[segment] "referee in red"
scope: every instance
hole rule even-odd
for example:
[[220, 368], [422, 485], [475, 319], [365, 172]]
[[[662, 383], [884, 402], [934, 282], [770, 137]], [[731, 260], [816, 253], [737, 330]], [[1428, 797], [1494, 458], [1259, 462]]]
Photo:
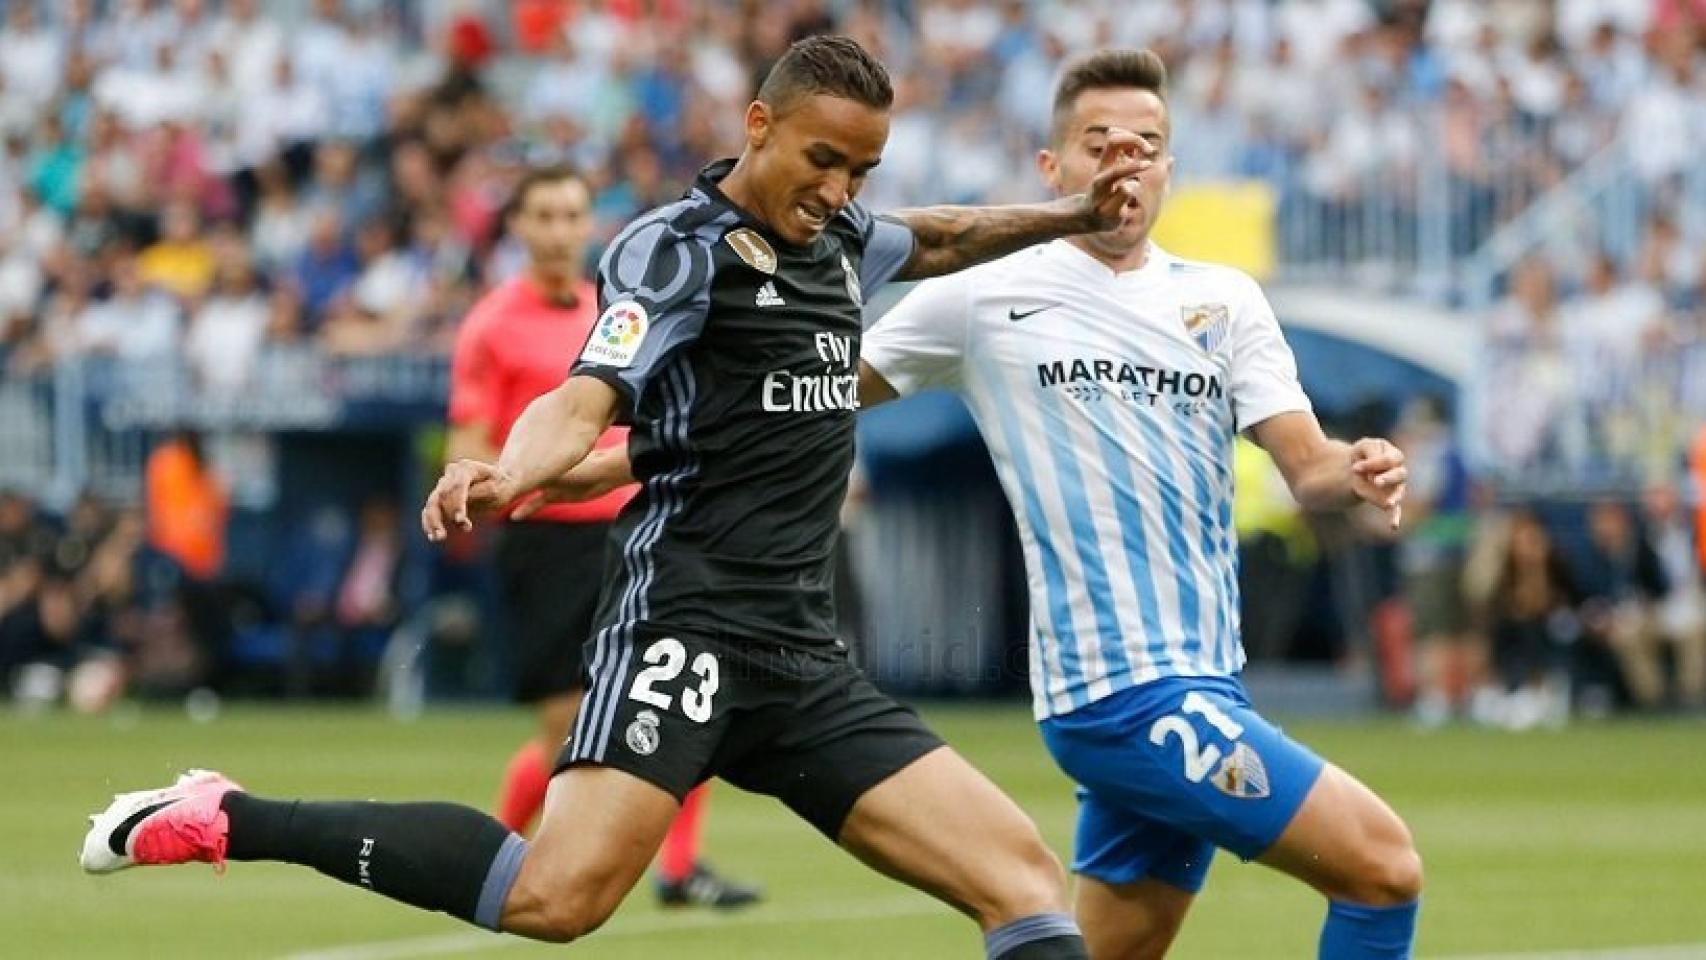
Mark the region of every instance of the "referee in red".
[[[448, 458], [494, 461], [516, 419], [533, 399], [561, 385], [597, 318], [597, 292], [584, 273], [585, 252], [593, 227], [589, 186], [571, 167], [532, 168], [515, 186], [505, 224], [528, 251], [525, 271], [491, 290], [474, 306], [459, 330], [453, 357]], [[602, 584], [599, 575], [611, 523], [636, 489], [632, 484], [590, 502], [548, 505], [524, 520], [510, 520], [501, 530], [497, 559], [514, 637], [517, 700], [538, 706], [539, 733], [519, 749], [507, 767], [496, 818], [515, 831], [525, 832], [543, 805], [554, 756], [568, 734], [584, 693], [582, 645], [590, 636]], [[657, 873], [658, 896], [665, 905], [741, 906], [758, 900], [758, 890], [723, 879], [700, 862], [697, 855], [708, 784], [689, 794], [661, 850]], [[598, 440], [601, 447], [626, 444], [627, 429], [613, 427]]]

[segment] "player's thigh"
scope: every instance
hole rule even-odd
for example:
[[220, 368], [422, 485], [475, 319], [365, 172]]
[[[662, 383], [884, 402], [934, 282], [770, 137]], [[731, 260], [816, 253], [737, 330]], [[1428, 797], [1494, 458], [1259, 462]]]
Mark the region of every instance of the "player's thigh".
[[1101, 804], [1227, 849], [1248, 861], [1269, 849], [1302, 806], [1324, 767], [1323, 761], [1252, 710], [1235, 680], [1205, 678], [1164, 680], [1125, 690], [1043, 723], [1044, 739], [1060, 767]]
[[554, 940], [575, 939], [602, 924], [645, 872], [680, 806], [672, 792], [615, 767], [578, 765], [559, 773], [551, 782], [539, 829], [527, 848], [521, 868], [504, 906], [502, 926], [508, 931]]
[[1408, 828], [1392, 808], [1366, 786], [1341, 769], [1328, 764], [1289, 826], [1259, 860], [1306, 882], [1331, 899], [1386, 907], [1411, 902], [1420, 895], [1422, 880], [1421, 863]]
[[1082, 875], [1078, 882], [1074, 906], [1076, 917], [1093, 960], [1148, 960], [1165, 957], [1195, 899], [1193, 893], [1158, 879], [1145, 879], [1126, 884], [1111, 884]]
[[1214, 844], [1147, 816], [1144, 811], [1106, 802], [1080, 786], [1078, 821], [1075, 834], [1073, 870], [1079, 877], [1076, 913], [1094, 958], [1156, 957], [1165, 953], [1197, 892], [1201, 891], [1214, 855]]
[[1034, 823], [995, 785], [950, 748], [940, 747], [870, 789], [855, 803], [842, 828], [839, 842], [863, 861], [886, 874], [925, 891], [971, 915], [989, 929], [1022, 917], [1065, 909], [1061, 865], [1042, 841]]
[[[927, 891], [989, 925], [1042, 910], [1063, 910], [1060, 866], [1041, 841], [1033, 823], [987, 779], [946, 746], [911, 710], [883, 694], [844, 659], [805, 658], [798, 659], [785, 706], [767, 708], [758, 720], [767, 730], [761, 744], [718, 766], [718, 772], [736, 786], [777, 797], [817, 829], [881, 871]], [[738, 728], [728, 740], [743, 740]]]

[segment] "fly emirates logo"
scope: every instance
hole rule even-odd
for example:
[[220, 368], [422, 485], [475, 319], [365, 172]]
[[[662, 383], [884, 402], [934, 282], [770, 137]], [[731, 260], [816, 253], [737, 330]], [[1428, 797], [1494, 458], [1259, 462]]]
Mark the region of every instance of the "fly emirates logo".
[[855, 357], [852, 337], [821, 332], [814, 334], [814, 345], [818, 356], [825, 365], [822, 373], [801, 375], [788, 370], [771, 371], [764, 379], [761, 392], [762, 410], [772, 413], [850, 411], [859, 409], [858, 378], [854, 370]]

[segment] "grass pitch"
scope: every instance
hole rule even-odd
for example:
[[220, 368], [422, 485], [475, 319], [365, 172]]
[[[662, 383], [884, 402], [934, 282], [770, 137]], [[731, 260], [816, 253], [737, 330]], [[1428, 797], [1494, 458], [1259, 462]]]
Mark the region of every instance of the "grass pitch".
[[[102, 807], [112, 792], [162, 785], [186, 766], [216, 766], [263, 795], [455, 800], [487, 807], [502, 764], [530, 725], [526, 715], [509, 710], [436, 712], [404, 724], [369, 710], [240, 708], [200, 725], [169, 709], [98, 718], [0, 718], [0, 751], [7, 777], [0, 795], [0, 957], [313, 957], [319, 960], [378, 960], [391, 957], [541, 957], [565, 950], [480, 933], [441, 916], [417, 913], [295, 866], [235, 863], [223, 879], [205, 867], [137, 870], [106, 878], [87, 878], [75, 865], [86, 814]], [[1388, 796], [1414, 829], [1428, 870], [1420, 954], [1439, 957], [1695, 943], [1664, 956], [1706, 956], [1706, 723], [1680, 722], [1583, 725], [1563, 732], [1511, 735], [1467, 729], [1417, 735], [1397, 723], [1293, 726], [1290, 731]], [[734, 916], [659, 911], [641, 888], [604, 931], [567, 951], [592, 960], [716, 960], [982, 957], [972, 924], [858, 865], [772, 802], [724, 786], [713, 797], [707, 851], [721, 869], [765, 883], [768, 903]], [[1312, 893], [1286, 878], [1222, 855], [1173, 955], [1182, 958], [1312, 958], [1322, 906]], [[928, 709], [934, 725], [1029, 810], [1064, 858], [1069, 850], [1074, 807], [1068, 785], [1053, 769], [1022, 706]]]

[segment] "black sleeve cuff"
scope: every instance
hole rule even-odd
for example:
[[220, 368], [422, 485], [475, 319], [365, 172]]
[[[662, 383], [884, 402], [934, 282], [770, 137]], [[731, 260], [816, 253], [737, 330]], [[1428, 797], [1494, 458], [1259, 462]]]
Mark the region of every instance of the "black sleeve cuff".
[[590, 364], [576, 363], [569, 372], [571, 377], [583, 376], [597, 379], [609, 385], [617, 394], [617, 408], [614, 423], [621, 426], [632, 426], [637, 399], [634, 395], [632, 385], [623, 378], [619, 369], [612, 367]]

